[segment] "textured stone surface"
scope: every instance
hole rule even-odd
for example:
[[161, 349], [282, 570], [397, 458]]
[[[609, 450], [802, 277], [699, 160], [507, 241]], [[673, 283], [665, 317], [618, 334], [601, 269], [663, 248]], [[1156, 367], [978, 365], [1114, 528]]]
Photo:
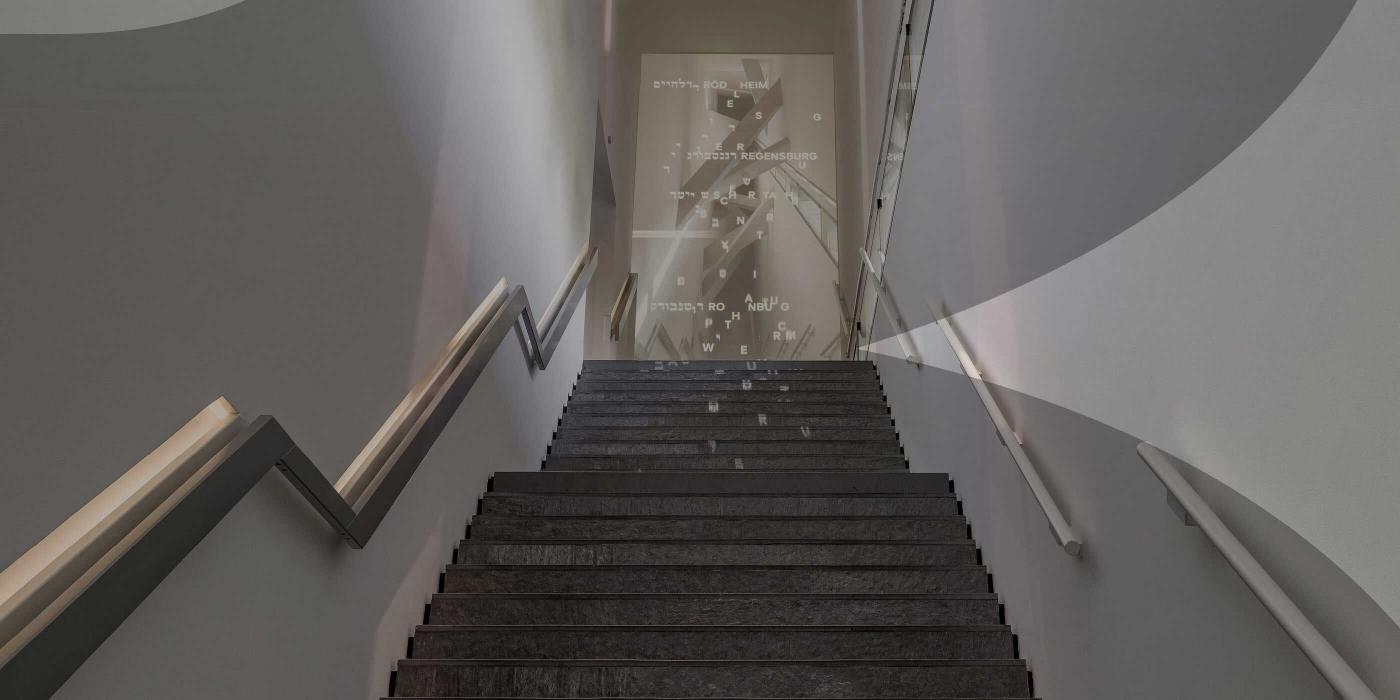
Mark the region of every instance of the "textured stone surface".
[[493, 491], [513, 493], [687, 493], [754, 495], [909, 493], [947, 494], [948, 488], [947, 475], [902, 473], [872, 474], [743, 472], [731, 474], [697, 473], [617, 473], [600, 474], [559, 472], [497, 472], [493, 478]]
[[910, 474], [873, 365], [859, 362], [587, 362], [540, 472], [498, 471], [446, 573], [397, 675], [397, 697], [518, 698], [673, 698], [958, 700], [1029, 697], [1029, 675], [1014, 642], [946, 475]]
[[761, 418], [756, 413], [744, 415], [731, 415], [702, 413], [696, 414], [649, 415], [595, 415], [573, 412], [564, 414], [561, 420], [561, 428], [611, 428], [674, 427], [678, 428], [781, 427], [808, 427], [813, 429], [842, 428], [893, 428], [894, 422], [886, 415], [852, 416], [812, 415], [766, 415]]
[[434, 594], [429, 613], [429, 624], [492, 624], [683, 625], [703, 624], [718, 625], [959, 625], [1000, 623], [997, 598], [991, 594], [878, 595], [872, 594], [643, 594]]
[[567, 411], [594, 414], [654, 415], [665, 414], [730, 415], [780, 414], [810, 416], [827, 415], [839, 416], [850, 415], [876, 415], [889, 416], [888, 406], [881, 402], [847, 403], [815, 399], [811, 394], [791, 395], [790, 401], [778, 402], [751, 397], [751, 401], [715, 401], [699, 398], [680, 400], [648, 394], [646, 399], [629, 401], [605, 400], [577, 401], [569, 404]]
[[758, 370], [736, 369], [641, 371], [584, 369], [580, 376], [580, 381], [675, 382], [700, 381], [712, 381], [791, 382], [809, 381], [816, 382], [847, 382], [878, 386], [878, 376], [872, 367], [864, 370], [848, 371], [835, 370], [819, 372], [797, 370]]
[[1021, 662], [988, 660], [852, 662], [700, 661], [647, 662], [643, 661], [408, 661], [399, 663], [399, 688], [406, 694], [429, 696], [484, 696], [577, 698], [654, 696], [671, 698], [732, 697], [772, 698], [795, 695], [807, 698], [837, 698], [874, 697], [899, 698], [938, 696], [981, 698], [1023, 695], [1028, 692], [1025, 668]]
[[467, 540], [459, 547], [458, 562], [463, 564], [552, 565], [826, 565], [905, 566], [975, 564], [975, 547], [969, 542], [945, 543], [832, 543], [798, 542], [769, 543], [706, 541], [540, 542], [493, 543]]
[[689, 361], [617, 360], [584, 360], [582, 370], [621, 370], [643, 372], [685, 371], [742, 370], [758, 371], [779, 370], [810, 372], [841, 371], [875, 371], [874, 363], [863, 361], [825, 361], [721, 360]]
[[846, 567], [788, 566], [731, 567], [697, 566], [676, 567], [653, 566], [519, 567], [454, 565], [448, 567], [444, 582], [444, 592], [479, 593], [685, 593], [876, 593], [899, 594], [954, 593], [988, 593], [989, 589], [987, 570], [981, 566], [922, 567]]
[[793, 539], [897, 541], [902, 540], [954, 540], [966, 537], [967, 522], [960, 516], [920, 518], [507, 518], [478, 515], [471, 524], [469, 535], [471, 539], [500, 541], [538, 539], [688, 539], [696, 540]]
[[611, 402], [690, 402], [749, 403], [762, 402], [775, 403], [788, 403], [797, 402], [884, 406], [884, 397], [878, 393], [862, 392], [785, 391], [761, 388], [745, 391], [678, 389], [669, 388], [662, 390], [631, 391], [619, 390], [575, 391], [570, 403]]
[[898, 443], [892, 440], [823, 442], [800, 440], [749, 441], [729, 440], [652, 442], [555, 441], [549, 453], [564, 456], [616, 455], [632, 454], [637, 455], [810, 455], [814, 456], [837, 455], [903, 455]]
[[810, 379], [803, 381], [781, 380], [755, 381], [751, 379], [714, 377], [708, 380], [690, 379], [679, 381], [662, 381], [658, 380], [642, 381], [603, 380], [584, 377], [575, 384], [575, 392], [624, 391], [706, 391], [729, 392], [759, 391], [855, 393], [865, 394], [878, 393], [881, 388], [875, 378], [858, 381], [824, 381], [820, 379]]
[[639, 455], [571, 456], [552, 454], [545, 459], [545, 468], [550, 471], [561, 470], [689, 471], [700, 470], [735, 471], [747, 470], [848, 471], [906, 471], [906, 461], [902, 454], [880, 455], [824, 455], [819, 457], [787, 455]]
[[805, 425], [771, 426], [737, 428], [711, 427], [688, 428], [680, 427], [587, 429], [583, 428], [561, 428], [556, 435], [556, 439], [567, 441], [673, 441], [728, 440], [751, 441], [755, 440], [854, 441], [887, 441], [895, 444], [897, 440], [892, 425], [881, 428], [816, 428]]
[[681, 496], [631, 495], [623, 496], [601, 495], [502, 494], [488, 493], [481, 503], [481, 513], [486, 514], [519, 515], [555, 515], [576, 516], [603, 515], [826, 516], [903, 516], [958, 515], [957, 502], [952, 496], [910, 496], [896, 495], [874, 496], [729, 496], [691, 495]]
[[414, 635], [413, 656], [422, 659], [749, 659], [799, 660], [810, 659], [977, 659], [1010, 658], [1014, 652], [1010, 628], [998, 625], [978, 626], [791, 627], [755, 626], [541, 626], [419, 626]]

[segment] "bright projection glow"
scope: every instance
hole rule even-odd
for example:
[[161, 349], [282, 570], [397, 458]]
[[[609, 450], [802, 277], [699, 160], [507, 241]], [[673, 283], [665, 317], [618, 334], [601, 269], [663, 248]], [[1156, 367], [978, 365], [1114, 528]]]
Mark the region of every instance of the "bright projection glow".
[[642, 56], [631, 267], [638, 275], [635, 350], [638, 357], [661, 359], [839, 359], [847, 341], [837, 293], [837, 223], [833, 64], [831, 55], [647, 54]]

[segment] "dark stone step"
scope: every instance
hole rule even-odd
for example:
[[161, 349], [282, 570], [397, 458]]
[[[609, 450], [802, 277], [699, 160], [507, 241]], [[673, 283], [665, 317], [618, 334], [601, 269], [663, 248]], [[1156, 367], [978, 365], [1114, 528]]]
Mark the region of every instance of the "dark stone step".
[[792, 403], [796, 402], [871, 405], [885, 406], [885, 398], [879, 392], [782, 391], [756, 389], [748, 391], [660, 390], [656, 391], [577, 391], [572, 394], [569, 404], [570, 408], [580, 403], [601, 402], [611, 403], [682, 402], [702, 403], [717, 402], [721, 404], [730, 403]]
[[802, 382], [806, 381], [825, 382], [871, 382], [878, 385], [878, 376], [872, 368], [853, 371], [828, 371], [814, 372], [798, 370], [756, 370], [734, 369], [690, 370], [609, 370], [585, 368], [580, 375], [580, 381], [671, 382], [741, 380], [747, 379], [754, 382]]
[[462, 564], [527, 566], [532, 565], [554, 566], [655, 565], [745, 566], [780, 565], [871, 566], [972, 565], [977, 563], [976, 547], [971, 541], [887, 543], [883, 542], [743, 541], [561, 541], [495, 542], [468, 540], [460, 543], [456, 560]]
[[737, 441], [793, 440], [818, 442], [825, 441], [897, 441], [894, 427], [890, 425], [874, 428], [815, 428], [806, 425], [794, 426], [769, 426], [743, 427], [660, 427], [634, 428], [587, 428], [565, 427], [557, 431], [556, 439], [563, 441], [697, 441], [714, 440]]
[[762, 401], [730, 401], [711, 403], [704, 399], [681, 400], [657, 397], [629, 402], [603, 401], [571, 401], [566, 408], [566, 413], [642, 415], [675, 414], [756, 416], [760, 414], [779, 415], [825, 416], [876, 415], [889, 417], [889, 409], [882, 403], [853, 403], [809, 400], [810, 394], [788, 395], [805, 400], [784, 402]]
[[713, 661], [405, 660], [398, 664], [397, 687], [400, 695], [435, 697], [465, 696], [544, 697], [557, 698], [654, 696], [664, 698], [738, 697], [751, 698], [796, 697], [817, 699], [943, 697], [963, 698], [1026, 697], [1030, 694], [1027, 670], [1023, 662], [1003, 660], [766, 661]]
[[488, 493], [481, 501], [481, 514], [536, 516], [688, 515], [737, 516], [901, 516], [959, 515], [958, 506], [953, 496], [905, 495], [862, 496], [752, 496], [676, 495], [655, 496], [643, 495], [560, 495]]
[[464, 594], [442, 593], [433, 595], [427, 624], [442, 625], [469, 624], [512, 625], [544, 624], [565, 625], [968, 625], [1001, 624], [997, 596], [990, 594], [864, 595], [776, 594]]
[[635, 381], [583, 379], [577, 382], [574, 388], [575, 392], [611, 392], [615, 391], [638, 392], [656, 391], [661, 392], [737, 392], [752, 391], [861, 393], [876, 397], [881, 395], [880, 386], [873, 376], [869, 380], [855, 381], [760, 381], [741, 379], [726, 379], [667, 381], [653, 379], [649, 381]]
[[859, 455], [791, 456], [787, 455], [641, 455], [573, 456], [549, 454], [545, 461], [546, 471], [687, 471], [710, 470], [729, 472], [740, 471], [788, 470], [805, 471], [908, 471], [904, 455], [865, 456]]
[[551, 445], [550, 453], [565, 456], [613, 455], [697, 455], [710, 454], [733, 455], [767, 454], [790, 455], [902, 455], [900, 444], [891, 438], [876, 441], [814, 442], [786, 440], [758, 441], [717, 440], [684, 442], [638, 442], [556, 441]]
[[582, 365], [583, 371], [594, 370], [637, 371], [645, 370], [656, 371], [711, 371], [716, 369], [761, 371], [776, 370], [811, 372], [836, 371], [875, 371], [874, 363], [867, 361], [791, 361], [769, 360], [714, 360], [692, 361], [615, 360], [584, 360]]
[[742, 540], [746, 539], [905, 540], [931, 540], [950, 541], [967, 536], [966, 519], [957, 516], [930, 518], [506, 518], [479, 515], [470, 526], [470, 538], [494, 541], [542, 539], [641, 539]]
[[620, 415], [592, 415], [573, 412], [564, 414], [560, 428], [570, 429], [651, 428], [751, 428], [764, 427], [777, 428], [784, 427], [795, 428], [804, 426], [814, 429], [849, 428], [894, 428], [893, 420], [886, 415], [846, 416], [765, 415], [762, 419], [757, 414], [739, 415], [700, 414]]
[[728, 473], [696, 472], [649, 473], [645, 472], [603, 472], [535, 471], [531, 472], [496, 472], [492, 478], [492, 490], [510, 493], [604, 493], [613, 494], [636, 493], [665, 494], [669, 493], [754, 495], [841, 494], [891, 493], [904, 494], [949, 494], [947, 475], [940, 473], [906, 473], [760, 472], [737, 471]]
[[716, 567], [712, 566], [666, 567], [659, 566], [593, 567], [498, 567], [450, 565], [444, 580], [444, 592], [454, 593], [738, 593], [845, 594], [868, 593], [905, 594], [944, 593], [988, 593], [989, 585], [986, 568], [982, 566], [912, 567], [823, 567], [801, 566]]
[[748, 660], [859, 659], [1010, 659], [1015, 656], [1010, 628], [998, 625], [932, 627], [896, 626], [863, 627], [685, 626], [421, 626], [415, 631], [412, 648], [414, 659], [740, 659]]

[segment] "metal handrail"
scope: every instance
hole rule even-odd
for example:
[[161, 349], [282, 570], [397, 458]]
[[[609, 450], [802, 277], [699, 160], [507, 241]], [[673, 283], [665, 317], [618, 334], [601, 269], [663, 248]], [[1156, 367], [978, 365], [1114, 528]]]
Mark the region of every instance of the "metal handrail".
[[982, 375], [946, 315], [938, 319], [937, 323], [942, 329], [965, 374], [969, 377], [996, 429], [1001, 440], [1007, 448], [1048, 521], [1052, 533], [1061, 547], [1072, 556], [1078, 556], [1082, 548], [1082, 540], [1069, 523], [1043, 481], [1023, 446], [1022, 437], [1013, 430], [987, 386]]
[[894, 336], [905, 356], [906, 361], [918, 365], [920, 361], [920, 356], [910, 343], [907, 332], [898, 316], [896, 308], [889, 298], [882, 276], [877, 271], [867, 252], [862, 248], [862, 262], [874, 281], [874, 288], [879, 299], [885, 301], [886, 313], [896, 325]]
[[610, 312], [609, 340], [620, 340], [621, 323], [627, 314], [631, 297], [635, 294], [635, 290], [638, 277], [638, 273], [630, 272], [627, 277]]
[[479, 306], [334, 486], [271, 415], [245, 421], [224, 398], [217, 400], [0, 574], [0, 697], [49, 697], [274, 465], [351, 547], [363, 548], [511, 329], [523, 326], [528, 364], [546, 369], [597, 267], [597, 250], [584, 247], [544, 316], [544, 324], [537, 325], [524, 287], [509, 287], [504, 277]]
[[1341, 698], [1345, 700], [1377, 700], [1375, 694], [1305, 615], [1183, 476], [1166, 452], [1146, 441], [1137, 445], [1138, 454], [1166, 488], [1172, 501], [1173, 508], [1182, 514], [1187, 524], [1198, 526], [1264, 606]]

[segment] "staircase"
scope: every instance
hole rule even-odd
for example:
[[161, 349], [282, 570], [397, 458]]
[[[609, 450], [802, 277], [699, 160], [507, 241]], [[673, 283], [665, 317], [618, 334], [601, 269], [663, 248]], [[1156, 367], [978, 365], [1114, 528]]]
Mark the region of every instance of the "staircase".
[[946, 474], [909, 473], [874, 366], [858, 362], [656, 362], [587, 361], [541, 472], [498, 472], [410, 644], [410, 658], [399, 662], [391, 691], [395, 697], [604, 698], [1028, 698], [1031, 679], [1008, 627]]

